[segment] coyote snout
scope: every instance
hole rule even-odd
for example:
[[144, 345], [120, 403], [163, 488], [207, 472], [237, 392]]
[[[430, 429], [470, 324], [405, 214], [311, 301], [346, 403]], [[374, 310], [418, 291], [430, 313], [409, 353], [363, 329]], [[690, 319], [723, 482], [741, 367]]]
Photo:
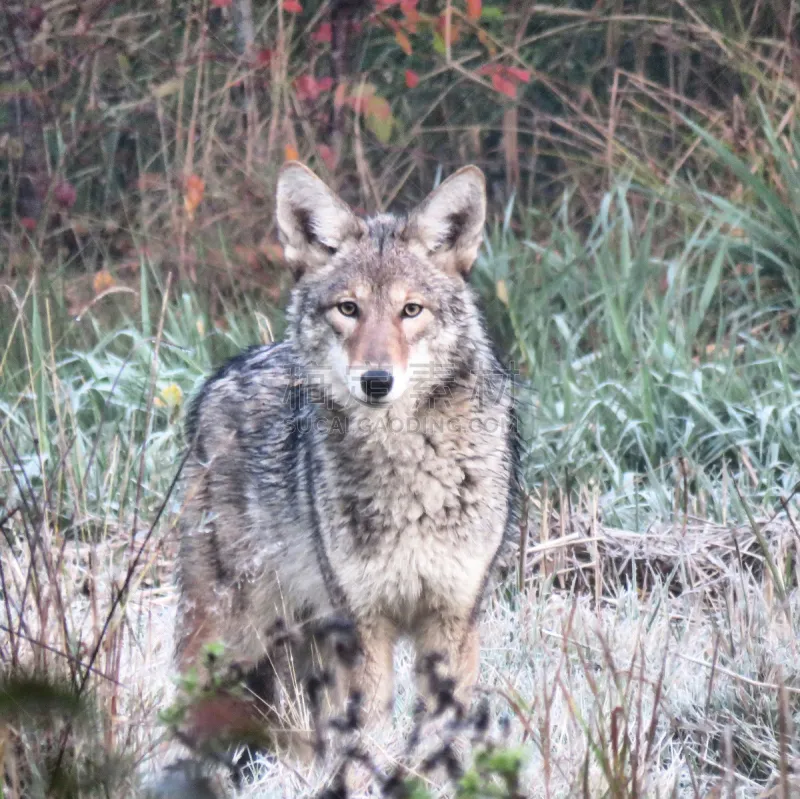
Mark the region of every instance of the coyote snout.
[[251, 350], [230, 362], [206, 382], [192, 404], [186, 429], [191, 448], [186, 475], [186, 506], [181, 518], [181, 596], [177, 651], [182, 668], [196, 661], [205, 642], [223, 641], [230, 657], [242, 665], [259, 665], [266, 702], [280, 706], [279, 696], [304, 682], [299, 674], [311, 658], [292, 640], [276, 653], [266, 633], [279, 618], [307, 626], [335, 612], [351, 622], [362, 656], [350, 683], [364, 697], [366, 718], [379, 718], [391, 704], [393, 647], [400, 636], [411, 637], [420, 658], [437, 651], [449, 666], [458, 699], [467, 701], [478, 667], [477, 618], [498, 553], [515, 530], [518, 463], [512, 395], [494, 390], [502, 369], [494, 355], [467, 279], [481, 240], [485, 211], [484, 178], [478, 169], [468, 166], [445, 181], [408, 218], [385, 215], [363, 220], [306, 168], [291, 162], [280, 173], [276, 216], [287, 262], [295, 273], [285, 342]]
[[361, 394], [370, 402], [380, 402], [389, 399], [393, 389], [394, 383], [394, 377], [391, 370], [370, 368], [365, 371], [361, 371], [356, 377]]
[[335, 303], [329, 314], [329, 321], [337, 336], [334, 345], [333, 362], [341, 367], [333, 376], [344, 384], [352, 397], [365, 404], [377, 406], [389, 404], [403, 397], [409, 387], [413, 370], [426, 366], [429, 352], [424, 341], [431, 315], [422, 296], [409, 296], [406, 287], [399, 281], [386, 287], [385, 291], [371, 291], [368, 286], [356, 286], [352, 297], [347, 297]]

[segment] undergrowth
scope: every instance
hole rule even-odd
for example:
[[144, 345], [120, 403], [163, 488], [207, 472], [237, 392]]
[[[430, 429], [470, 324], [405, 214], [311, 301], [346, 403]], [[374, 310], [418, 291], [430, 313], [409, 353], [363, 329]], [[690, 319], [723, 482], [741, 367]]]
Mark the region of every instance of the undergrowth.
[[[623, 181], [604, 197], [595, 223], [582, 235], [570, 227], [568, 196], [543, 241], [515, 233], [501, 221], [491, 228], [472, 277], [494, 332], [516, 375], [524, 433], [524, 457], [529, 529], [549, 524], [552, 510], [570, 527], [575, 509], [589, 509], [590, 530], [601, 523], [644, 534], [655, 523], [741, 525], [754, 530], [768, 568], [759, 573], [783, 606], [795, 592], [794, 555], [760, 531], [764, 521], [791, 511], [798, 475], [800, 360], [791, 280], [778, 280], [757, 262], [742, 264], [724, 212], [711, 206], [699, 222], [674, 204], [643, 195]], [[2, 653], [9, 676], [32, 670], [41, 685], [62, 684], [75, 706], [43, 737], [27, 723], [14, 727], [6, 751], [18, 751], [16, 787], [70, 785], [68, 795], [90, 795], [111, 782], [135, 789], [136, 762], [148, 759], [157, 708], [123, 701], [124, 663], [147, 654], [147, 595], [171, 591], [172, 524], [181, 507], [173, 490], [183, 451], [182, 410], [199, 383], [223, 359], [248, 344], [268, 342], [282, 333], [281, 313], [243, 298], [222, 312], [205, 306], [201, 293], [184, 284], [174, 285], [143, 260], [139, 295], [106, 296], [97, 312], [70, 319], [47, 286], [37, 285], [14, 299], [15, 314], [2, 322], [8, 334], [3, 352], [0, 442], [2, 493], [4, 635]], [[586, 742], [586, 761], [572, 788], [584, 796], [595, 796], [599, 779], [610, 797], [641, 796], [654, 760], [667, 756], [654, 744], [666, 721], [658, 687], [638, 710], [619, 683], [609, 728], [596, 726], [604, 716], [574, 708], [574, 721]], [[461, 796], [516, 796], [523, 762], [506, 744], [485, 751], [451, 777]], [[743, 763], [788, 725], [790, 712], [772, 701], [730, 745], [715, 726], [716, 758], [737, 758], [734, 744], [744, 746]], [[526, 728], [526, 696], [515, 689], [500, 702], [513, 710], [524, 737], [546, 747], [549, 733]], [[779, 758], [747, 765], [748, 780], [765, 785], [783, 766]], [[536, 582], [527, 571], [505, 599], [516, 606]], [[706, 709], [734, 723], [731, 695]], [[115, 723], [122, 702], [145, 726]], [[595, 579], [595, 598], [614, 596], [614, 585]], [[609, 686], [595, 686], [597, 709], [606, 708]], [[543, 224], [522, 209], [511, 210], [527, 226]], [[403, 779], [402, 784], [420, 798], [427, 789]], [[104, 753], [99, 761], [83, 759], [87, 751]], [[585, 680], [594, 668], [577, 660]], [[91, 708], [88, 726], [78, 706]], [[118, 319], [110, 330], [99, 317]]]
[[[148, 768], [165, 765], [164, 740], [206, 684], [179, 685], [167, 715], [175, 519], [182, 509], [174, 487], [184, 448], [182, 421], [187, 401], [207, 374], [246, 345], [280, 339], [287, 280], [272, 230], [274, 175], [287, 156], [308, 161], [362, 211], [410, 203], [456, 165], [475, 160], [488, 174], [492, 221], [472, 277], [494, 336], [516, 378], [524, 440], [524, 520], [516, 572], [493, 601], [486, 628], [483, 678], [500, 737], [454, 767], [448, 755], [435, 763], [457, 796], [791, 796], [796, 789], [800, 678], [797, 671], [797, 492], [800, 485], [800, 203], [796, 2], [576, 2], [552, 4], [458, 2], [349, 4], [287, 1], [7, 4], [0, 23], [0, 716], [2, 796], [136, 796]], [[266, 759], [242, 794], [340, 791], [335, 779], [301, 775]], [[411, 770], [382, 788], [420, 799], [435, 790]], [[212, 790], [209, 774], [190, 764], [171, 775], [198, 796]], [[413, 703], [402, 694], [397, 715], [414, 738]], [[669, 546], [648, 550], [660, 530], [668, 530]]]

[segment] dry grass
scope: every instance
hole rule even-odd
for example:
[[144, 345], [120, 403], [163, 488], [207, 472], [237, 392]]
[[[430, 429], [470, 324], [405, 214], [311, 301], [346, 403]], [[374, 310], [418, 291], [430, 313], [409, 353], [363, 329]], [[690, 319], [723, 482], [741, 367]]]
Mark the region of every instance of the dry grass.
[[[779, 329], [734, 359], [695, 361], [694, 339], [719, 283], [707, 281], [704, 260], [687, 260], [680, 269], [687, 286], [665, 294], [635, 289], [659, 277], [647, 246], [612, 227], [589, 248], [599, 254], [586, 272], [616, 290], [562, 279], [562, 260], [582, 257], [578, 242], [564, 236], [550, 276], [547, 257], [523, 258], [520, 244], [496, 237], [475, 281], [489, 279], [488, 297], [513, 259], [516, 282], [505, 319], [494, 308], [492, 322], [530, 363], [532, 404], [523, 398], [529, 492], [526, 533], [511, 565], [526, 564], [498, 587], [485, 619], [482, 687], [492, 699], [497, 736], [503, 736], [502, 716], [510, 720], [505, 744], [525, 752], [525, 790], [530, 796], [626, 798], [675, 795], [789, 796], [798, 752], [793, 731], [800, 721], [796, 620], [798, 611], [796, 470], [797, 354], [791, 335]], [[210, 319], [190, 293], [151, 292], [142, 270], [140, 321], [108, 336], [98, 323], [96, 344], [65, 352], [47, 302], [34, 291], [17, 305], [14, 334], [3, 354], [5, 390], [0, 396], [0, 484], [4, 493], [0, 521], [0, 657], [7, 689], [20, 673], [60, 685], [72, 704], [45, 713], [41, 697], [0, 692], [3, 752], [12, 799], [53, 795], [54, 773], [83, 783], [71, 796], [136, 795], [138, 785], [185, 752], [166, 741], [157, 713], [171, 703], [175, 522], [182, 508], [171, 488], [181, 455], [181, 403], [215, 360], [260, 335], [259, 317], [242, 309], [209, 336]], [[322, 788], [333, 764], [306, 773], [287, 763], [265, 763], [242, 793], [254, 796], [306, 794]], [[376, 741], [389, 763], [412, 728], [411, 658], [405, 649], [398, 654], [397, 719]], [[737, 336], [770, 308], [733, 297], [719, 311], [720, 329]], [[590, 354], [548, 330], [553, 321], [580, 331], [589, 319], [608, 334], [592, 333]], [[147, 303], [160, 296], [160, 312]]]
[[[181, 405], [201, 376], [243, 345], [280, 333], [280, 317], [270, 309], [285, 282], [270, 227], [276, 166], [294, 150], [365, 209], [413, 199], [453, 166], [472, 159], [486, 167], [495, 206], [506, 206], [474, 274], [494, 331], [531, 391], [524, 412], [530, 526], [517, 554], [526, 566], [499, 588], [484, 621], [483, 685], [526, 756], [526, 791], [543, 797], [792, 796], [800, 709], [796, 644], [798, 513], [793, 487], [800, 478], [799, 261], [796, 3], [745, 1], [500, 4], [508, 14], [466, 23], [460, 4], [442, 0], [431, 7], [461, 19], [462, 35], [441, 53], [431, 49], [429, 29], [413, 34], [413, 57], [388, 68], [400, 51], [392, 29], [373, 13], [352, 39], [352, 63], [336, 68], [332, 45], [308, 36], [340, 4], [304, 0], [304, 17], [283, 13], [283, 3], [257, 2], [251, 41], [239, 47], [232, 13], [208, 5], [57, 2], [42, 3], [43, 19], [16, 17], [25, 4], [12, 2], [0, 35], [0, 77], [7, 92], [0, 108], [0, 184], [8, 190], [0, 208], [0, 756], [8, 772], [4, 796], [125, 795], [180, 753], [156, 718], [172, 694], [173, 524], [181, 505], [170, 493], [181, 444]], [[372, 82], [397, 121], [391, 140], [381, 142], [355, 107], [336, 112], [336, 91]], [[319, 789], [329, 772], [299, 773], [286, 764], [265, 764], [245, 795], [289, 795]], [[397, 721], [379, 742], [390, 759], [411, 727], [411, 660], [406, 649], [398, 653]], [[483, 65], [531, 70], [516, 102], [491, 87]], [[333, 78], [319, 99], [303, 98], [297, 77]], [[40, 680], [24, 696], [7, 692], [20, 674]], [[648, 191], [630, 189], [623, 175], [671, 200], [651, 206]], [[422, 78], [413, 92], [401, 77], [407, 64]], [[43, 701], [47, 684], [59, 686], [55, 711]], [[82, 784], [57, 787], [56, 774]], [[402, 19], [396, 3], [385, 19]]]
[[[759, 532], [766, 550], [748, 529], [689, 520], [634, 533], [570, 519], [566, 536], [531, 543], [526, 554], [530, 569], [522, 593], [506, 582], [495, 594], [484, 618], [481, 687], [491, 698], [497, 739], [525, 750], [525, 792], [532, 797], [780, 795], [781, 761], [787, 778], [794, 773], [799, 753], [781, 729], [791, 729], [800, 708], [800, 669], [794, 625], [799, 608], [796, 587], [797, 513], [765, 523]], [[131, 542], [112, 537], [95, 543], [68, 542], [61, 549], [61, 566], [51, 584], [39, 584], [39, 603], [27, 603], [25, 634], [56, 645], [63, 633], [59, 614], [45, 610], [58, 600], [65, 605], [74, 640], [96, 641], [116, 587], [126, 578], [130, 553], [143, 548], [123, 613], [118, 613], [95, 662], [90, 694], [108, 714], [102, 727], [103, 745], [126, 753], [128, 765], [146, 781], [180, 752], [165, 741], [156, 713], [172, 696], [171, 644], [174, 604], [172, 527], [165, 523], [157, 534]], [[330, 776], [330, 767], [308, 771], [289, 763], [262, 763], [242, 796], [285, 796], [318, 791]], [[394, 728], [381, 731], [376, 744], [389, 764], [411, 728], [413, 699], [411, 651], [403, 646], [397, 656], [398, 685]], [[18, 608], [31, 552], [24, 548], [2, 556], [2, 573], [16, 588], [5, 595]], [[19, 661], [45, 663], [49, 655], [24, 640], [17, 644]], [[768, 562], [778, 565], [782, 583], [779, 590]], [[531, 534], [541, 529], [541, 517], [531, 514]]]

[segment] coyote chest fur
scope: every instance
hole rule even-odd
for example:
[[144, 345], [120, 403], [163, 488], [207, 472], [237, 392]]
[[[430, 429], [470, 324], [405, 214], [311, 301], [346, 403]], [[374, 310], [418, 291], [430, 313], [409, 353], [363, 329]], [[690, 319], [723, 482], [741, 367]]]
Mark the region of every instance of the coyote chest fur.
[[286, 257], [296, 274], [285, 342], [251, 350], [231, 361], [205, 383], [192, 405], [187, 427], [191, 451], [186, 470], [180, 556], [181, 598], [177, 650], [182, 667], [194, 662], [207, 642], [222, 640], [233, 660], [253, 665], [270, 657], [265, 633], [277, 619], [303, 623], [336, 611], [353, 621], [362, 654], [354, 679], [373, 713], [385, 708], [391, 699], [393, 645], [400, 635], [412, 637], [419, 656], [435, 651], [444, 656], [461, 696], [467, 699], [478, 665], [477, 617], [497, 555], [516, 527], [517, 461], [513, 402], [507, 376], [494, 356], [466, 278], [481, 240], [485, 211], [484, 177], [472, 166], [447, 179], [408, 219], [385, 216], [363, 221], [303, 166], [289, 163], [280, 174], [276, 217]]

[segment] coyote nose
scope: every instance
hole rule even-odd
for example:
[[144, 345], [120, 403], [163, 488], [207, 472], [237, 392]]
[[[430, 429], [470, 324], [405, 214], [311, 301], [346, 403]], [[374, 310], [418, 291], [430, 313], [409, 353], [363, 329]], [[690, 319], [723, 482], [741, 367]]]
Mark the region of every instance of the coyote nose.
[[393, 380], [391, 373], [385, 370], [368, 370], [361, 375], [361, 387], [365, 395], [370, 399], [381, 399], [387, 396], [390, 392], [392, 388]]

